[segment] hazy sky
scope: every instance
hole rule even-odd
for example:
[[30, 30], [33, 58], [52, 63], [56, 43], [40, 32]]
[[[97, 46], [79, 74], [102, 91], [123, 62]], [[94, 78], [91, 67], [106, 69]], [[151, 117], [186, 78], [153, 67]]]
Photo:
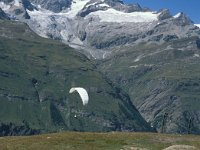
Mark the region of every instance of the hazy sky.
[[162, 8], [166, 8], [170, 9], [171, 13], [174, 15], [178, 13], [179, 12], [183, 12], [189, 16], [195, 23], [199, 23], [200, 25], [200, 0], [124, 0], [125, 3], [137, 3], [141, 5], [143, 7], [148, 7], [153, 10], [155, 11], [160, 9]]

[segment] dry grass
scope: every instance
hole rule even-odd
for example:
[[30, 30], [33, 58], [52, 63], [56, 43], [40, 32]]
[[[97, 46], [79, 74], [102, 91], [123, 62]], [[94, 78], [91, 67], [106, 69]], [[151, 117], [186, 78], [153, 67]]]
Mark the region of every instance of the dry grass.
[[127, 133], [117, 132], [103, 133], [71, 132], [66, 132], [62, 133], [48, 134], [34, 136], [12, 137], [0, 137], [0, 149], [3, 150], [61, 150], [79, 150], [77, 149], [84, 150], [117, 150], [115, 149], [122, 150], [162, 150], [168, 148], [167, 150], [173, 150], [169, 148], [177, 148], [171, 145], [175, 145], [185, 145], [190, 146], [197, 149], [200, 149], [200, 136], [188, 135], [171, 135], [167, 134], [145, 133]]

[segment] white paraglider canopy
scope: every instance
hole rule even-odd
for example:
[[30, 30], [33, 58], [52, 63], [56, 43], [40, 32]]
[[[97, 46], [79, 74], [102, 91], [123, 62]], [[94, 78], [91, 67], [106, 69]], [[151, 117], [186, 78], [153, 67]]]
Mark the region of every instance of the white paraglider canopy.
[[83, 105], [84, 105], [88, 104], [89, 98], [87, 90], [81, 87], [74, 87], [70, 89], [69, 93], [72, 93], [76, 91], [77, 92], [78, 92], [81, 98]]

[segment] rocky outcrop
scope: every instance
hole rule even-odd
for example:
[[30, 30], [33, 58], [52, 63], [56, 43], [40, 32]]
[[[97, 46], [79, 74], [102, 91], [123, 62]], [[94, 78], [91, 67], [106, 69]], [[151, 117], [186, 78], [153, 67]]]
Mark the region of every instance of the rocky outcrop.
[[187, 16], [183, 13], [182, 12], [178, 14], [174, 20], [174, 24], [178, 26], [185, 26], [193, 24], [192, 20]]
[[34, 6], [33, 6], [29, 0], [21, 0], [21, 2], [24, 8], [29, 10], [32, 11], [35, 9], [38, 9]]
[[171, 18], [173, 16], [169, 13], [171, 12], [167, 9], [164, 9], [159, 12], [157, 13], [160, 13], [158, 17], [159, 20], [163, 20]]
[[28, 13], [27, 14], [27, 10], [33, 11], [34, 9], [38, 9], [37, 8], [33, 6], [30, 2], [31, 1], [25, 0], [18, 0], [18, 4], [15, 4], [15, 1], [11, 0], [12, 1], [3, 1], [6, 5], [10, 7], [10, 9], [8, 10], [6, 10], [9, 15], [10, 18], [15, 20], [16, 19], [22, 20], [26, 19], [30, 19], [30, 17]]
[[84, 17], [91, 13], [91, 12], [100, 11], [98, 10], [103, 10], [104, 11], [108, 9], [109, 8], [105, 6], [101, 6], [97, 5], [101, 3], [98, 3], [94, 4], [96, 5], [91, 5], [82, 9], [77, 15], [77, 16]]
[[25, 123], [26, 124], [21, 125], [17, 125], [13, 123], [3, 124], [5, 123], [0, 123], [0, 136], [15, 136], [30, 135], [35, 135], [40, 133], [40, 130], [32, 129]]
[[1, 8], [0, 9], [0, 19], [4, 20], [8, 20], [9, 18]]
[[57, 13], [63, 11], [61, 10], [65, 10], [70, 7], [70, 6], [72, 2], [72, 0], [31, 0], [29, 1], [37, 5], [40, 5], [41, 7], [46, 9]]
[[126, 5], [122, 2], [124, 1], [118, 0], [105, 0], [105, 4], [106, 3], [113, 8], [117, 10], [122, 11], [128, 13], [138, 11], [142, 11], [143, 10], [139, 4], [132, 4]]

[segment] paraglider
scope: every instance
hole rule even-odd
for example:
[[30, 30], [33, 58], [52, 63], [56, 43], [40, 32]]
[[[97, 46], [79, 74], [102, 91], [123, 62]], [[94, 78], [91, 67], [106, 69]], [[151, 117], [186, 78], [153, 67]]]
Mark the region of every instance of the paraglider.
[[81, 87], [74, 87], [72, 88], [71, 88], [69, 92], [70, 94], [74, 92], [78, 92], [81, 98], [83, 105], [87, 105], [89, 100], [89, 98], [87, 90]]

